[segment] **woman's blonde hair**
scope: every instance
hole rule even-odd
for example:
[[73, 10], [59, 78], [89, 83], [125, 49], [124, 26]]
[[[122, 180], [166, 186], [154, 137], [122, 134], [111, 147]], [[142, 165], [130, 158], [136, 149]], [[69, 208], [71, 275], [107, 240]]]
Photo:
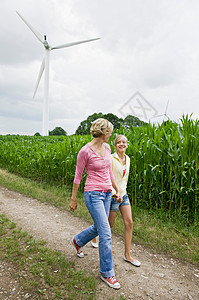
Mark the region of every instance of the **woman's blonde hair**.
[[128, 139], [123, 135], [117, 135], [115, 139], [114, 144], [115, 145], [122, 140], [126, 140], [125, 141], [128, 145]]
[[106, 134], [111, 131], [113, 130], [113, 126], [112, 123], [107, 120], [103, 118], [99, 118], [95, 120], [92, 124], [90, 129], [90, 133], [94, 136], [92, 137], [99, 137]]

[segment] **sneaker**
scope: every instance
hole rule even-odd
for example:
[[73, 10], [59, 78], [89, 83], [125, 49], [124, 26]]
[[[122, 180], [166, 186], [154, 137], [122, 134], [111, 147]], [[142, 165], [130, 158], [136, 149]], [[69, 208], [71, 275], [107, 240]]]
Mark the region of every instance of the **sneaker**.
[[120, 288], [120, 284], [119, 283], [116, 279], [115, 276], [109, 277], [103, 277], [101, 274], [101, 279], [105, 282], [111, 287], [115, 289], [119, 289]]
[[84, 256], [83, 251], [82, 253], [81, 246], [80, 248], [73, 237], [72, 242], [73, 246], [75, 247], [76, 255], [81, 258], [85, 257]]

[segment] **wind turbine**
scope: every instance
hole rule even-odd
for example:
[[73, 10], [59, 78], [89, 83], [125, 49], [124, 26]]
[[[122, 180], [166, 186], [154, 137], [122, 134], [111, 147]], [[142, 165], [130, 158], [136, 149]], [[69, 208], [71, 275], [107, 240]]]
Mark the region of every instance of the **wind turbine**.
[[42, 62], [35, 89], [33, 97], [34, 98], [41, 79], [42, 75], [45, 69], [44, 90], [43, 113], [43, 118], [42, 135], [48, 135], [49, 127], [49, 71], [50, 51], [52, 50], [64, 48], [69, 47], [88, 42], [94, 41], [100, 39], [98, 38], [97, 38], [86, 40], [69, 43], [64, 44], [52, 47], [51, 47], [47, 41], [47, 39], [46, 35], [43, 36], [38, 32], [25, 20], [23, 16], [19, 14], [20, 13], [16, 11], [16, 12], [19, 16], [34, 34], [37, 38], [43, 45], [45, 49], [45, 56]]
[[168, 121], [169, 119], [169, 118], [167, 114], [168, 104], [169, 106], [169, 100], [168, 100], [166, 105], [165, 112], [163, 114], [159, 115], [157, 115], [151, 118], [151, 119], [154, 118], [164, 116], [168, 117], [167, 118]]

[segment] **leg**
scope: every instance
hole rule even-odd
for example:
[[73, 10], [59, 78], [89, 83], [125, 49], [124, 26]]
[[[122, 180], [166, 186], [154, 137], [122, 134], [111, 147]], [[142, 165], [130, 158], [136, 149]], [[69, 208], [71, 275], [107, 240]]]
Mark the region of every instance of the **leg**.
[[[137, 267], [138, 267], [142, 264], [139, 261], [131, 257], [130, 253], [132, 238], [132, 232], [133, 226], [132, 213], [130, 204], [126, 204], [128, 205], [121, 205], [120, 207], [120, 211], [124, 222], [125, 228], [125, 236], [124, 234], [125, 242], [125, 253], [124, 260], [128, 262]], [[124, 197], [123, 198], [124, 200]]]
[[[102, 276], [105, 277], [111, 277], [115, 275], [114, 269], [113, 267], [112, 252], [112, 248], [111, 241], [112, 243], [111, 236], [111, 231], [110, 226], [108, 220], [109, 213], [110, 211], [111, 193], [107, 194], [106, 193], [106, 197], [103, 206], [104, 204], [104, 212], [102, 218], [100, 218], [100, 224], [98, 224], [97, 229], [98, 227], [99, 241], [99, 246], [100, 266], [100, 271]], [[97, 219], [99, 215], [99, 212], [97, 212]]]
[[131, 257], [130, 252], [132, 239], [132, 235], [133, 223], [132, 217], [131, 206], [129, 205], [122, 205], [124, 206], [120, 206], [120, 210], [123, 220], [125, 227], [125, 232], [124, 236], [125, 242], [125, 257], [129, 260], [133, 261], [134, 259]]
[[110, 227], [112, 228], [113, 227], [116, 216], [116, 211], [110, 211], [108, 220], [109, 220]]
[[111, 202], [109, 217], [109, 222], [111, 229], [113, 226], [115, 221], [116, 215], [116, 213], [119, 209], [120, 204], [113, 198], [112, 197]]
[[75, 240], [78, 245], [82, 247], [98, 235], [99, 235], [99, 246], [100, 268], [100, 272], [103, 277], [111, 277], [115, 275], [113, 267], [112, 253], [111, 242], [111, 233], [110, 226], [108, 220], [109, 211], [110, 209], [111, 193], [103, 193], [94, 191], [92, 192], [85, 192], [85, 202], [88, 209], [94, 222], [94, 224], [80, 233], [75, 236]]
[[[113, 226], [115, 221], [116, 215], [116, 210], [110, 210], [109, 215], [108, 222], [109, 220], [110, 228], [114, 227]], [[111, 208], [109, 209], [115, 209], [114, 202], [116, 202], [115, 198], [114, 200], [113, 198], [111, 202]], [[116, 204], [119, 209], [119, 205], [118, 204], [120, 203], [116, 203]], [[112, 239], [113, 241], [113, 238]]]
[[93, 239], [92, 240], [93, 243], [97, 243], [97, 239], [96, 237]]

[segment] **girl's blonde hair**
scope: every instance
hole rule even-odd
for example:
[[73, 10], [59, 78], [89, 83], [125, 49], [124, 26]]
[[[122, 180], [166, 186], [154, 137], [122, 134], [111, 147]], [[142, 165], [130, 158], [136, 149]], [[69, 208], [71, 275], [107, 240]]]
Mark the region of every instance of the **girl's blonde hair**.
[[106, 134], [111, 131], [113, 130], [113, 127], [112, 123], [107, 120], [102, 118], [99, 118], [95, 120], [92, 124], [90, 129], [90, 133], [94, 136], [92, 137], [99, 137]]
[[116, 147], [116, 144], [122, 140], [126, 140], [125, 141], [128, 145], [128, 139], [123, 135], [117, 135], [115, 139], [114, 144]]

